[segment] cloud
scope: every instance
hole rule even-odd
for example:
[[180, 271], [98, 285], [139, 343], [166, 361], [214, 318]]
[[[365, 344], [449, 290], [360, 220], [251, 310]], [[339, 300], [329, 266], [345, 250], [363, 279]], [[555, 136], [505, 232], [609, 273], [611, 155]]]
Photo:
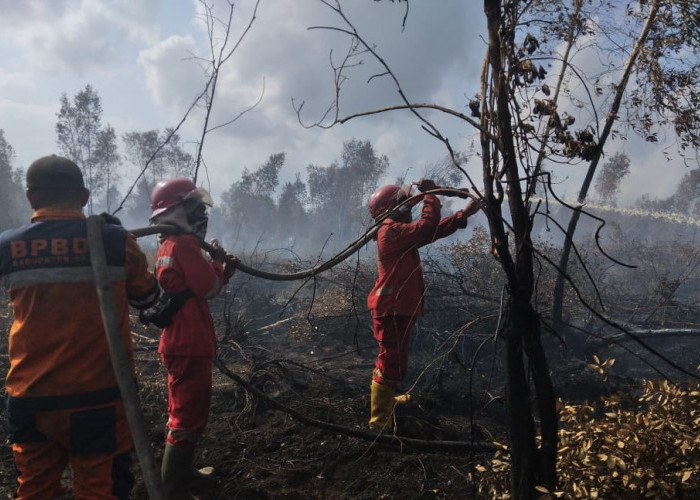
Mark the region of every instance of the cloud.
[[82, 77], [89, 75], [91, 71], [112, 68], [124, 58], [124, 49], [130, 42], [154, 39], [156, 15], [160, 2], [134, 2], [126, 0], [107, 2], [96, 0], [65, 1], [57, 2], [46, 0], [29, 0], [24, 2], [3, 2], [3, 14], [0, 18], [0, 29], [3, 33], [3, 42], [15, 46], [15, 51], [23, 53], [23, 63], [40, 72], [58, 74], [67, 71]]
[[[90, 83], [100, 95], [105, 113], [102, 120], [114, 126], [119, 137], [126, 132], [174, 127], [206, 84], [204, 59], [211, 52], [200, 1], [68, 0], [0, 0], [0, 96], [0, 126], [23, 164], [32, 160], [33, 152], [55, 149], [55, 114], [63, 91], [70, 97]], [[209, 128], [230, 121], [261, 100], [257, 106], [226, 127], [215, 130], [206, 139], [203, 152], [215, 196], [237, 180], [243, 167], [254, 169], [274, 153], [287, 152], [287, 163], [281, 177], [292, 179], [295, 171], [303, 171], [308, 164], [327, 165], [341, 156], [343, 141], [353, 138], [372, 141], [377, 153], [388, 156], [392, 166], [385, 180], [391, 183], [397, 175], [420, 178], [426, 165], [443, 159], [446, 147], [423, 131], [419, 120], [406, 110], [356, 119], [328, 130], [302, 127], [291, 102], [304, 103], [300, 119], [308, 126], [320, 119], [335, 99], [333, 64], [339, 65], [348, 50], [351, 38], [336, 29], [308, 29], [321, 27], [347, 29], [342, 20], [319, 1], [261, 0], [253, 25], [223, 68], [219, 79]], [[477, 90], [485, 46], [485, 20], [481, 4], [462, 0], [441, 0], [437, 2], [411, 2], [405, 30], [402, 26], [405, 2], [342, 0], [342, 6], [369, 45], [393, 70], [410, 102], [433, 103], [461, 111]], [[355, 66], [343, 76], [341, 114], [363, 111], [401, 103], [396, 83], [368, 53], [351, 61]], [[463, 121], [426, 109], [420, 113], [443, 132], [456, 150], [467, 150], [473, 142], [474, 130]], [[671, 189], [649, 181], [648, 172], [658, 171], [650, 149], [640, 161], [631, 140], [610, 146], [623, 148], [646, 169], [629, 175], [634, 190]], [[204, 124], [201, 106], [193, 111], [179, 133], [189, 152], [194, 153]], [[252, 19], [255, 0], [236, 1], [230, 41], [237, 42]], [[557, 168], [562, 187], [574, 195], [584, 168]], [[581, 52], [578, 62], [580, 67], [599, 67], [599, 58]], [[226, 19], [228, 3], [223, 0], [212, 0], [217, 18]], [[475, 158], [467, 170], [480, 180], [480, 166]], [[623, 185], [623, 196], [631, 197]]]
[[17, 160], [13, 166], [17, 168], [25, 168], [35, 159], [41, 156], [58, 152], [54, 138], [55, 114], [56, 110], [52, 107], [33, 104], [20, 104], [8, 100], [0, 99], [0, 117], [12, 117], [12, 127], [0, 127], [4, 132], [5, 139], [15, 150], [17, 154]]
[[[300, 125], [292, 105], [305, 103], [300, 118], [307, 126], [320, 119], [335, 99], [332, 60], [337, 66], [349, 49], [350, 38], [334, 30], [308, 28], [323, 26], [342, 26], [339, 17], [330, 17], [331, 11], [320, 3], [312, 2], [300, 9], [294, 1], [262, 2], [252, 28], [225, 66], [218, 82], [212, 124], [226, 123], [263, 97], [257, 106], [228, 127], [216, 131], [208, 141], [209, 149], [222, 140], [237, 163], [253, 169], [274, 152], [288, 152], [288, 166], [296, 159], [308, 154], [308, 160], [298, 160], [302, 168], [309, 163], [327, 165], [341, 154], [343, 139], [355, 138], [372, 140], [379, 154], [386, 154], [397, 166], [387, 177], [392, 178], [408, 169], [421, 170], [424, 162], [445, 156], [444, 146], [421, 130], [418, 121], [406, 112], [391, 113], [353, 121], [330, 132], [315, 128], [308, 131]], [[406, 31], [402, 33], [403, 10], [386, 3], [373, 5], [370, 16], [365, 4], [361, 10], [355, 4], [346, 2], [349, 15], [382, 57], [391, 63], [409, 97], [415, 102], [434, 102], [447, 106], [464, 106], [463, 94], [447, 90], [455, 82], [462, 84], [479, 71], [484, 48], [480, 41], [473, 42], [473, 31], [464, 30], [463, 21], [479, 7], [460, 1], [446, 1], [438, 4], [412, 7]], [[389, 76], [373, 79], [369, 77], [383, 71], [369, 54], [364, 54], [361, 65], [352, 69], [343, 85], [341, 112], [348, 113], [368, 110], [399, 103], [397, 88]], [[169, 64], [153, 62], [168, 59], [160, 55], [151, 61], [149, 83], [154, 95], [163, 96], [180, 86], [185, 77], [161, 77], [168, 71], [176, 72], [174, 57]], [[239, 38], [252, 16], [252, 2], [235, 12], [232, 40]], [[440, 119], [436, 123], [448, 126], [458, 147], [468, 133], [462, 123]], [[199, 54], [206, 54], [207, 42], [199, 24], [199, 32], [191, 35]], [[216, 3], [215, 15], [225, 18], [221, 3]], [[169, 96], [158, 100], [183, 103], [182, 99]], [[413, 144], [418, 144], [421, 154], [416, 156]], [[241, 170], [232, 171], [228, 165], [229, 177]], [[470, 49], [470, 40], [478, 46]]]
[[146, 86], [155, 101], [162, 106], [176, 105], [183, 110], [188, 109], [195, 97], [203, 90], [205, 81], [202, 70], [191, 56], [196, 53], [196, 44], [190, 36], [173, 35], [141, 51], [138, 58], [139, 64], [144, 68]]

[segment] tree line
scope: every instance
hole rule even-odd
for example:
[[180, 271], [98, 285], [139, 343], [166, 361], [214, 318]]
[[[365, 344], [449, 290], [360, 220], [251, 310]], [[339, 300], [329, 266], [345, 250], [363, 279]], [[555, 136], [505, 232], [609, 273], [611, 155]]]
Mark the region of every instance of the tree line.
[[[329, 165], [310, 164], [306, 168], [306, 179], [298, 172], [293, 181], [281, 182], [281, 172], [286, 162], [286, 153], [272, 153], [266, 162], [254, 169], [243, 168], [239, 178], [233, 181], [212, 210], [210, 233], [242, 248], [261, 247], [270, 248], [279, 246], [310, 249], [308, 242], [331, 238], [331, 246], [339, 247], [363, 232], [369, 221], [366, 209], [367, 200], [389, 168], [389, 158], [378, 153], [369, 140], [351, 139], [344, 142], [340, 157]], [[179, 135], [172, 129], [127, 132], [121, 135], [121, 149], [118, 143], [119, 136], [112, 126], [104, 123], [101, 97], [90, 84], [71, 98], [62, 94], [55, 127], [57, 151], [75, 162], [82, 170], [91, 198], [86, 209], [88, 213], [115, 212], [128, 225], [142, 226], [147, 224], [150, 213], [149, 195], [155, 184], [162, 180], [175, 177], [194, 177], [195, 159], [186, 149]], [[23, 196], [23, 169], [14, 167], [15, 153], [0, 128], [0, 193], [5, 201], [5, 209], [0, 220], [0, 230], [26, 221], [30, 209]], [[124, 190], [133, 183], [129, 192]]]
[[[282, 182], [280, 174], [286, 166], [286, 154], [282, 152], [271, 154], [266, 162], [253, 169], [243, 168], [238, 180], [233, 180], [211, 212], [212, 233], [239, 249], [266, 248], [283, 248], [315, 253], [326, 240], [329, 248], [338, 248], [364, 232], [370, 222], [366, 209], [367, 199], [388, 172], [390, 165], [388, 157], [377, 152], [369, 140], [351, 139], [344, 142], [340, 156], [329, 165], [308, 164], [304, 172], [296, 172], [294, 180]], [[103, 123], [101, 97], [90, 84], [71, 98], [62, 93], [55, 127], [57, 150], [80, 166], [92, 195], [87, 208], [89, 213], [121, 211], [120, 215], [130, 226], [146, 225], [150, 212], [149, 195], [156, 183], [167, 178], [193, 176], [196, 160], [186, 149], [180, 135], [171, 129], [126, 132], [121, 135], [121, 149], [118, 144], [118, 134], [112, 126]], [[16, 154], [0, 128], [0, 192], [6, 208], [0, 216], [0, 229], [11, 227], [27, 219], [30, 210], [23, 195], [23, 170], [14, 166]], [[644, 193], [636, 203], [639, 208], [697, 216], [700, 212], [700, 166], [687, 172], [671, 197], [657, 200]], [[625, 153], [616, 153], [605, 162], [596, 178], [595, 186], [599, 202], [615, 206], [622, 181], [630, 172], [631, 160]], [[448, 158], [425, 168], [425, 173], [448, 186], [461, 182], [459, 172], [452, 167]], [[134, 179], [138, 179], [129, 194], [123, 191]], [[462, 154], [458, 161], [466, 163], [469, 159]], [[399, 178], [393, 181], [401, 184], [405, 179]]]

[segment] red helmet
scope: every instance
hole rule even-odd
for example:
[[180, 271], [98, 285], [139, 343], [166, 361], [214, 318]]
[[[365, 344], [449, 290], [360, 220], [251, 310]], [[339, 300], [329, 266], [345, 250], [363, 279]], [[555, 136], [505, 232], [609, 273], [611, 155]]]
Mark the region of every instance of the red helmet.
[[152, 212], [151, 218], [155, 217], [183, 201], [184, 200], [200, 194], [200, 191], [190, 179], [184, 178], [175, 178], [168, 180], [159, 182], [153, 190], [150, 197]]
[[[368, 205], [370, 215], [375, 219], [398, 204], [400, 202], [407, 197], [406, 191], [404, 191], [401, 187], [394, 185], [386, 185], [376, 190], [369, 198]], [[408, 205], [405, 206], [409, 209]]]

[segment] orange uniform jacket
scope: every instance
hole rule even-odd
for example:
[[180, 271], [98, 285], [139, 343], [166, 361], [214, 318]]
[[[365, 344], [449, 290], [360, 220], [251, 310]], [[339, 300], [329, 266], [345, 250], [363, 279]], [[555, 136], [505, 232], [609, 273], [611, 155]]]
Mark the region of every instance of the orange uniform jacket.
[[218, 262], [213, 262], [205, 257], [195, 236], [188, 234], [167, 236], [159, 248], [156, 260], [156, 275], [163, 290], [167, 292], [179, 292], [189, 289], [193, 294], [177, 312], [171, 325], [162, 330], [159, 352], [166, 355], [197, 356], [214, 356], [216, 347], [215, 329], [207, 300], [219, 293], [224, 284], [223, 265]]
[[[14, 318], [9, 337], [10, 368], [6, 380], [9, 407], [16, 405], [42, 410], [75, 408], [106, 403], [120, 398], [111, 362], [92, 272], [87, 242], [85, 217], [80, 210], [45, 209], [36, 211], [29, 224], [0, 234], [0, 275], [12, 303]], [[133, 237], [121, 226], [105, 224], [103, 228], [104, 246], [123, 340], [131, 359], [132, 355], [129, 318], [129, 304], [144, 309], [152, 304], [158, 293], [156, 280], [148, 269], [146, 258]]]
[[450, 235], [460, 228], [466, 227], [467, 222], [460, 211], [453, 215], [440, 220], [441, 202], [433, 195], [425, 195], [420, 219], [416, 222], [408, 223], [385, 219], [378, 231], [377, 238], [378, 260], [378, 277], [374, 286], [367, 299], [367, 305], [374, 318], [396, 315], [407, 316], [422, 316], [423, 293], [425, 289], [418, 248], [439, 239]]

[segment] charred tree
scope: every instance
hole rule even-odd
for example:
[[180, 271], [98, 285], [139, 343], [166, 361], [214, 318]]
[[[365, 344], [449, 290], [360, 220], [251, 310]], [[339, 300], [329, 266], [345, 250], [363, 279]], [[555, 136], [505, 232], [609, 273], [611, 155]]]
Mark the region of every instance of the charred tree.
[[[488, 28], [488, 48], [487, 59], [482, 77], [482, 103], [489, 103], [482, 112], [483, 126], [493, 131], [490, 137], [483, 133], [481, 138], [484, 179], [485, 210], [490, 229], [493, 252], [505, 272], [509, 294], [502, 333], [506, 346], [507, 378], [507, 416], [511, 463], [511, 492], [514, 499], [533, 498], [536, 494], [535, 486], [542, 485], [551, 490], [556, 486], [557, 419], [555, 398], [546, 357], [541, 343], [539, 318], [532, 304], [534, 287], [533, 252], [531, 237], [532, 222], [522, 193], [520, 171], [513, 137], [512, 118], [509, 107], [510, 97], [507, 77], [502, 63], [504, 59], [502, 39], [504, 17], [500, 0], [485, 0], [484, 5]], [[494, 193], [493, 187], [500, 185], [501, 172], [504, 172], [508, 203], [512, 219], [513, 255], [508, 239], [500, 205], [503, 201], [502, 193]], [[537, 447], [534, 409], [531, 400], [528, 370], [531, 370], [541, 430], [542, 444]]]

